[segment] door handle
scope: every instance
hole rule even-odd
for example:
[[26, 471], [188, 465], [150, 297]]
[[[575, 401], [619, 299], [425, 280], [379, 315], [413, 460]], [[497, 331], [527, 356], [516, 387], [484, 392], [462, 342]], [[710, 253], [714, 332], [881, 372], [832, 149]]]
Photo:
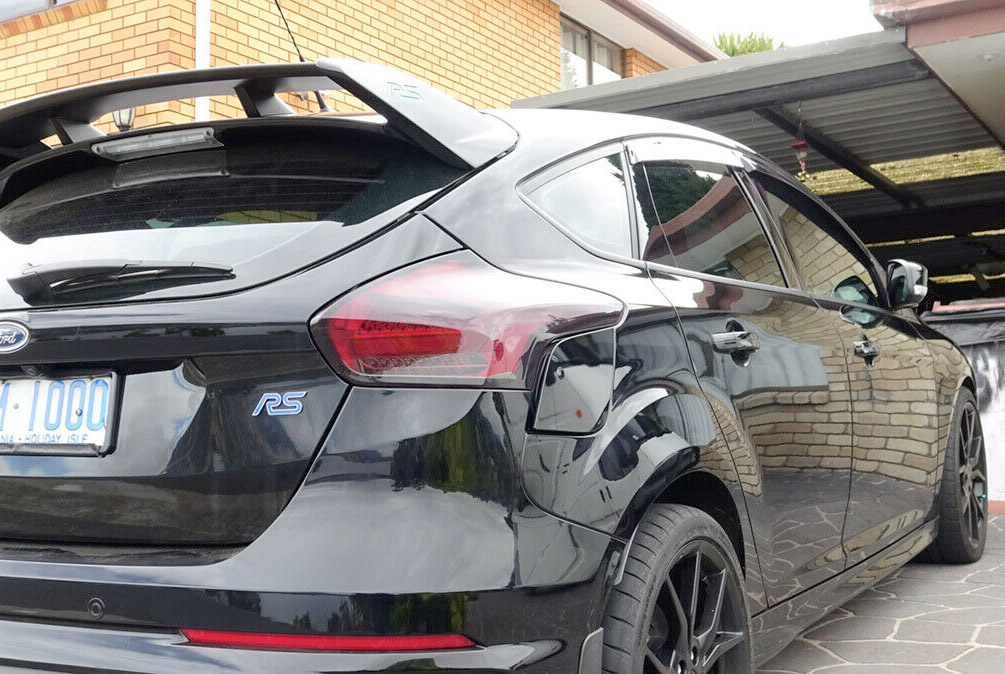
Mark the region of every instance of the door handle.
[[761, 347], [757, 335], [750, 331], [732, 331], [712, 334], [713, 347], [716, 352], [728, 354], [749, 353], [756, 351]]
[[865, 359], [867, 364], [872, 364], [879, 356], [879, 348], [874, 342], [868, 339], [858, 341], [854, 341], [853, 346], [854, 354], [857, 356]]

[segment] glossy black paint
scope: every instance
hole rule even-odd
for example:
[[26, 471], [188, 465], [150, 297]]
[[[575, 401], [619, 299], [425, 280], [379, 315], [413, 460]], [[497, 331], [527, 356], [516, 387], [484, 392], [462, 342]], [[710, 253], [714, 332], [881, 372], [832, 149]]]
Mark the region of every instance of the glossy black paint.
[[[121, 375], [121, 405], [115, 445], [107, 456], [4, 456], [4, 473], [0, 480], [0, 538], [71, 543], [186, 545], [232, 545], [252, 542], [277, 516], [302, 481], [315, 451], [346, 389], [316, 353], [273, 353], [250, 356], [211, 356], [179, 359], [176, 367]], [[249, 425], [249, 408], [253, 410], [263, 395], [276, 389], [305, 391], [306, 413], [293, 416], [259, 416]]]
[[[24, 376], [23, 364], [54, 378], [80, 372], [116, 372], [121, 401], [115, 440], [107, 456], [4, 456], [0, 485], [0, 538], [28, 541], [169, 546], [248, 544], [270, 525], [299, 487], [348, 387], [333, 374], [314, 346], [303, 318], [343, 287], [351, 287], [360, 275], [379, 273], [373, 255], [387, 268], [457, 247], [436, 228], [419, 218], [374, 241], [368, 255], [353, 251], [338, 260], [345, 276], [320, 267], [297, 276], [283, 289], [268, 285], [243, 294], [175, 303], [142, 302], [46, 311], [4, 312], [33, 331], [30, 345], [15, 354], [0, 354], [0, 376]], [[305, 414], [286, 416], [250, 415], [265, 392], [274, 391], [305, 391]]]
[[[572, 239], [520, 195], [524, 179], [560, 171], [579, 152], [621, 147], [621, 139], [666, 134], [701, 138], [744, 155], [743, 149], [687, 127], [647, 119], [545, 111], [500, 113], [521, 132], [518, 147], [396, 226], [370, 234], [329, 261], [256, 288], [179, 302], [143, 301], [49, 312], [21, 310], [0, 315], [27, 324], [38, 337], [22, 352], [0, 356], [0, 373], [14, 373], [27, 363], [49, 369], [114, 367], [128, 388], [115, 450], [105, 458], [63, 462], [56, 479], [77, 489], [75, 498], [111, 514], [78, 539], [0, 542], [0, 660], [68, 670], [203, 671], [578, 671], [583, 641], [598, 628], [638, 520], [654, 502], [670, 501], [703, 507], [724, 526], [740, 557], [761, 662], [814, 621], [911, 557], [931, 539], [940, 454], [956, 392], [970, 374], [960, 352], [906, 314], [873, 307], [868, 326], [842, 321], [841, 304], [805, 293], [763, 205], [753, 205], [776, 246], [789, 289], [739, 282], [602, 254]], [[407, 265], [465, 248], [507, 272], [599, 289], [626, 304], [626, 317], [616, 328], [575, 337], [553, 346], [534, 391], [349, 387], [324, 363], [307, 329], [316, 310], [367, 281]], [[902, 402], [934, 420], [916, 440], [931, 452], [911, 471], [884, 476], [857, 442], [856, 427], [888, 391], [901, 390], [895, 376], [856, 358], [849, 344], [863, 333], [880, 343], [884, 360], [916, 371], [924, 398]], [[307, 654], [200, 648], [183, 643], [178, 628], [372, 635], [461, 632], [479, 644], [474, 650], [422, 654]], [[249, 409], [264, 390], [309, 388], [305, 417], [254, 420]], [[735, 324], [756, 334], [762, 347], [745, 362], [715, 351], [712, 336]], [[34, 513], [12, 512], [0, 524], [0, 536], [24, 538], [60, 527]], [[17, 463], [0, 473], [0, 488], [22, 496], [46, 486]], [[801, 464], [812, 444], [828, 460]], [[87, 609], [95, 597], [105, 606], [99, 620]], [[188, 421], [180, 431], [161, 409]]]
[[[169, 631], [181, 627], [251, 631], [356, 634], [463, 633], [487, 648], [465, 654], [354, 656], [323, 660], [318, 656], [266, 655], [259, 662], [233, 652], [199, 649], [156, 649], [154, 663], [186, 662], [194, 656], [210, 670], [233, 663], [285, 663], [299, 667], [324, 662], [335, 671], [353, 671], [363, 665], [400, 670], [418, 662], [439, 662], [443, 668], [504, 671], [548, 657], [531, 671], [568, 672], [578, 667], [580, 641], [599, 625], [604, 585], [613, 574], [622, 544], [596, 532], [546, 515], [530, 502], [521, 490], [515, 449], [520, 447], [529, 405], [527, 393], [372, 389], [353, 389], [302, 487], [271, 528], [248, 546], [214, 563], [165, 566], [153, 555], [96, 564], [39, 564], [34, 561], [0, 561], [0, 576], [19, 580], [0, 584], [0, 612], [13, 617]], [[109, 667], [121, 655], [113, 645], [90, 644], [89, 661]], [[105, 614], [96, 620], [88, 611], [94, 597], [102, 601]], [[178, 644], [178, 637], [162, 636], [160, 645]], [[127, 631], [109, 640], [130, 643]], [[376, 428], [371, 420], [383, 414], [385, 422]], [[387, 416], [389, 402], [402, 413]]]
[[[712, 488], [732, 497], [733, 513], [718, 498], [718, 518], [735, 534], [746, 577], [748, 602], [755, 615], [772, 605], [787, 618], [789, 639], [814, 620], [797, 608], [807, 603], [826, 613], [859, 590], [840, 583], [822, 600], [807, 591], [868, 560], [867, 568], [935, 515], [929, 508], [937, 490], [939, 443], [944, 441], [953, 401], [969, 369], [946, 342], [936, 342], [911, 312], [867, 307], [877, 318], [864, 332], [884, 344], [891, 371], [907, 367], [918, 382], [915, 401], [896, 401], [886, 392], [903, 390], [895, 374], [872, 375], [851, 348], [863, 327], [848, 323], [839, 303], [803, 292], [793, 263], [768, 212], [750, 190], [747, 196], [778, 253], [778, 263], [793, 288], [781, 289], [639, 263], [590, 250], [588, 245], [559, 241], [526, 200], [499, 197], [492, 202], [493, 213], [507, 222], [506, 230], [487, 226], [471, 192], [456, 192], [437, 202], [426, 212], [468, 246], [510, 271], [603, 288], [629, 305], [629, 317], [617, 331], [614, 398], [607, 420], [600, 431], [567, 438], [531, 434], [524, 452], [525, 486], [530, 497], [553, 513], [621, 537], [629, 536], [639, 513], [655, 500], [701, 501], [697, 493]], [[890, 460], [918, 470], [889, 475], [857, 447], [852, 414], [885, 413], [928, 415], [908, 440], [921, 442], [916, 452], [894, 442]], [[538, 130], [522, 130], [523, 139], [537, 148], [533, 161], [558, 174], [563, 165], [562, 141], [591, 133], [591, 113], [582, 114], [583, 126], [550, 124], [537, 112]], [[745, 364], [715, 351], [710, 335], [730, 328], [734, 321], [760, 338], [761, 349]], [[470, 181], [482, 192], [508, 196], [507, 176], [485, 171]], [[778, 650], [766, 636], [757, 638], [759, 660]], [[699, 412], [688, 416], [685, 427], [665, 410], [688, 407]], [[531, 160], [517, 150], [510, 160], [532, 175]], [[639, 282], [645, 270], [661, 293], [655, 296]], [[595, 154], [605, 148], [601, 139], [582, 144]], [[712, 439], [702, 438], [701, 428], [717, 430]], [[667, 388], [663, 394], [650, 390], [656, 381]], [[928, 408], [938, 381], [937, 404]]]
[[[843, 570], [842, 531], [850, 480], [850, 412], [841, 344], [837, 339], [829, 316], [802, 295], [736, 283], [704, 280], [696, 287], [655, 266], [652, 270], [654, 282], [678, 308], [686, 341], [702, 391], [711, 403], [738, 471], [743, 469], [744, 500], [758, 554], [768, 605], [774, 604]], [[757, 334], [761, 347], [738, 364], [732, 355], [715, 351], [711, 335], [735, 327]], [[835, 426], [826, 438], [813, 438], [815, 424], [832, 422]], [[815, 457], [826, 452], [827, 462]], [[844, 444], [829, 445], [833, 438]]]

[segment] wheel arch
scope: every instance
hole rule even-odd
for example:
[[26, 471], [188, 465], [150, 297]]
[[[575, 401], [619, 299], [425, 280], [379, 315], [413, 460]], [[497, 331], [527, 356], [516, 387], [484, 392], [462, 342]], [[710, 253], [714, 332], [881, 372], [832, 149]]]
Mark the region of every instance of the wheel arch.
[[[720, 478], [702, 469], [694, 460], [679, 472], [654, 476], [637, 494], [624, 514], [618, 530], [630, 538], [647, 511], [656, 503], [685, 505], [697, 508], [712, 517], [723, 528], [730, 540], [743, 570], [747, 569], [747, 557], [744, 546], [746, 539], [741, 512], [731, 491]], [[654, 488], [654, 482], [660, 486]]]
[[742, 569], [746, 571], [747, 562], [744, 547], [744, 535], [740, 511], [727, 486], [717, 477], [707, 472], [696, 470], [682, 475], [665, 489], [653, 503], [661, 503], [685, 505], [697, 508], [711, 516], [724, 529], [732, 544]]
[[976, 397], [977, 393], [977, 389], [975, 381], [971, 374], [966, 374], [961, 383], [961, 388], [966, 388], [970, 390]]

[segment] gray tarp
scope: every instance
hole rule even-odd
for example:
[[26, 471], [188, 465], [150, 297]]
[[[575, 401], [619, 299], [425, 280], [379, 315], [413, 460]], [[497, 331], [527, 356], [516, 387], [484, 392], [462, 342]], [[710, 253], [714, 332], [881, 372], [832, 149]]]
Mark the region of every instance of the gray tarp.
[[933, 328], [945, 334], [956, 343], [961, 346], [1005, 341], [1005, 308], [993, 308], [968, 311], [950, 312], [928, 312], [922, 315], [922, 319]]
[[978, 405], [983, 429], [987, 454], [989, 498], [993, 500], [1005, 500], [1005, 369], [1005, 308], [998, 307], [967, 311], [927, 313], [922, 315], [922, 319], [933, 328], [946, 335], [959, 345], [971, 364], [976, 380]]

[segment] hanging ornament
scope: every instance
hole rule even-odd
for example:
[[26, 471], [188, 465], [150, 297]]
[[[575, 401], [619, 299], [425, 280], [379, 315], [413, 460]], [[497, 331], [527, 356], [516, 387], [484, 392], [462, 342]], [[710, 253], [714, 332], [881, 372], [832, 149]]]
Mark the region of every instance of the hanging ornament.
[[809, 176], [807, 168], [806, 161], [810, 147], [809, 143], [805, 140], [801, 107], [801, 101], [798, 105], [798, 110], [799, 120], [795, 140], [790, 146], [795, 152], [795, 156], [799, 164], [800, 169], [796, 176], [800, 181], [805, 183]]

